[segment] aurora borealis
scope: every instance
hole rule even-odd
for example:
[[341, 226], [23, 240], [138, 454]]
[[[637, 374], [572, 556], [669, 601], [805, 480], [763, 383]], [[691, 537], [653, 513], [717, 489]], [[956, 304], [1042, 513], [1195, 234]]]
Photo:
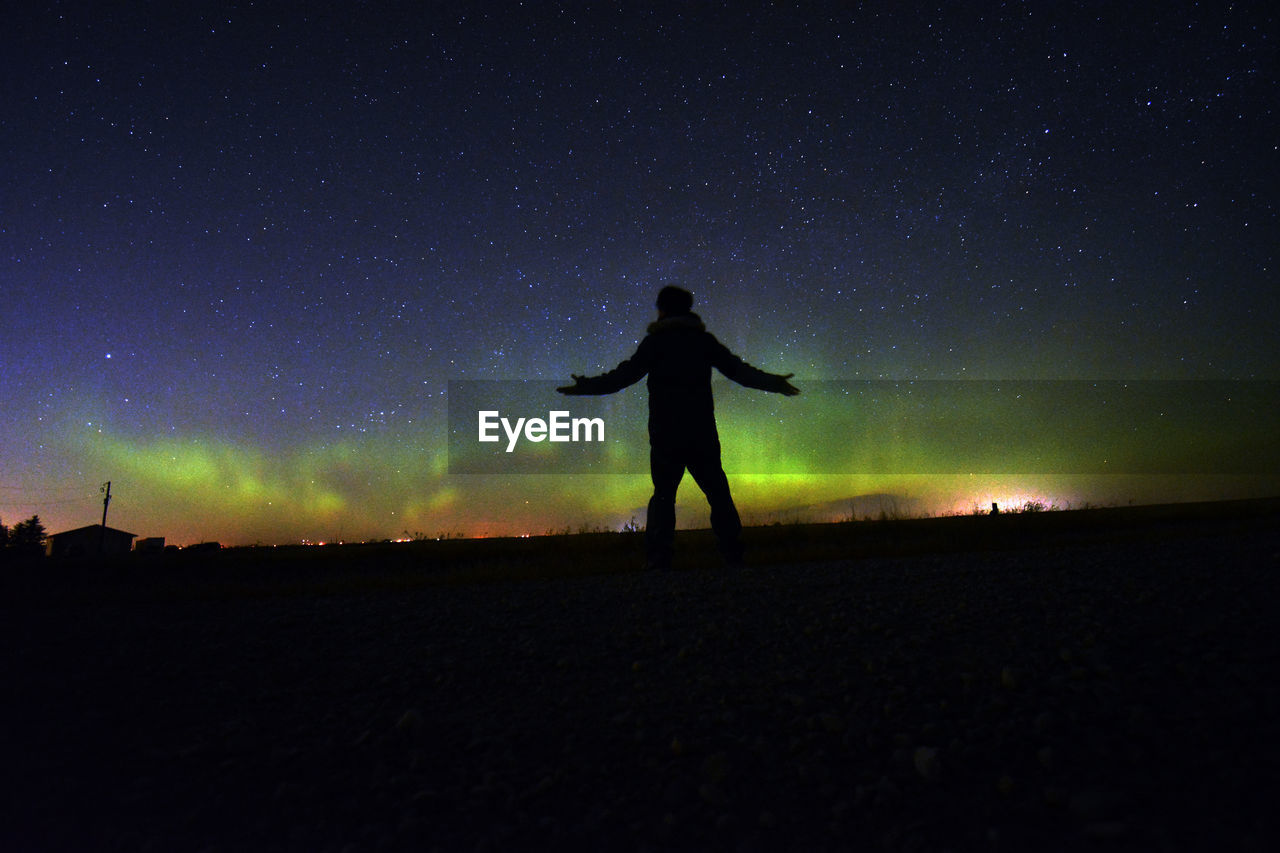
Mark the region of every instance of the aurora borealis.
[[[102, 482], [113, 481], [111, 526], [180, 543], [394, 538], [406, 532], [528, 533], [626, 522], [649, 497], [646, 473], [466, 474], [449, 471], [449, 383], [516, 379], [548, 386], [611, 368], [635, 350], [662, 284], [688, 286], [709, 329], [752, 365], [794, 376], [803, 394], [790, 400], [717, 384], [726, 467], [745, 519], [872, 494], [900, 495], [936, 512], [1039, 497], [1060, 504], [1240, 497], [1277, 492], [1270, 383], [1280, 379], [1275, 15], [1262, 4], [1163, 4], [1155, 9], [1032, 1], [938, 9], [899, 4], [466, 4], [47, 4], [9, 13], [0, 171], [0, 519], [9, 524], [38, 512], [51, 532], [99, 520]], [[1014, 409], [991, 447], [1017, 436], [1032, 462], [973, 471], [956, 462], [956, 436], [980, 436], [992, 382], [1132, 382], [1149, 389], [1192, 380], [1232, 383], [1252, 402], [1244, 414], [1214, 403], [1203, 410], [1224, 421], [1234, 460], [1259, 452], [1255, 469], [1198, 460], [1208, 431], [1144, 420], [1134, 445], [1161, 449], [1160, 462], [1112, 472], [1085, 458], [1092, 422], [1067, 402]], [[839, 391], [840, 383], [937, 382], [948, 403], [929, 408], [932, 431], [890, 430]], [[598, 403], [637, 438], [627, 449], [643, 459], [642, 385]], [[681, 523], [698, 523], [703, 499], [687, 480], [681, 492]], [[1228, 386], [1177, 385], [1196, 408]], [[848, 445], [861, 456], [827, 466], [831, 447]]]

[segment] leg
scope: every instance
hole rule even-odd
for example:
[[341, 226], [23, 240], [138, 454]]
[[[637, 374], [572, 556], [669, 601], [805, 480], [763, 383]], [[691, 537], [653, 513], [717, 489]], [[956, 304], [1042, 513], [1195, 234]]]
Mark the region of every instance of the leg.
[[648, 562], [651, 568], [665, 569], [671, 566], [674, 547], [675, 515], [675, 501], [678, 487], [684, 472], [684, 457], [670, 448], [651, 446], [651, 476], [655, 490], [648, 505], [645, 537]]
[[742, 527], [721, 462], [719, 441], [717, 437], [691, 454], [688, 466], [691, 475], [704, 493], [710, 506], [710, 520], [723, 559], [731, 566], [741, 565], [743, 558], [743, 547], [740, 538]]

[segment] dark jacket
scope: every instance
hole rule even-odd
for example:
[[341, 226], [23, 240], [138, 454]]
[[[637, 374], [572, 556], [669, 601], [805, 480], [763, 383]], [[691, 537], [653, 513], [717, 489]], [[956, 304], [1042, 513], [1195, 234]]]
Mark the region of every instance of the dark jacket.
[[748, 387], [782, 393], [787, 386], [786, 378], [765, 372], [746, 363], [705, 330], [704, 324], [695, 313], [660, 318], [648, 327], [648, 333], [632, 356], [612, 370], [597, 377], [585, 377], [578, 380], [578, 394], [608, 394], [629, 386], [647, 375], [649, 395], [649, 429], [651, 441], [680, 441], [715, 435], [714, 406], [711, 383], [711, 367], [715, 368], [731, 380]]

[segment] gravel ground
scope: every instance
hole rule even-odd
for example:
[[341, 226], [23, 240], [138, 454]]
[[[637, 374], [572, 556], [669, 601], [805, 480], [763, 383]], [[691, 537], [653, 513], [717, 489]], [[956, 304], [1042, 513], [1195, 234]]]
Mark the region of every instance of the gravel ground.
[[504, 582], [324, 596], [256, 595], [90, 602], [6, 600], [2, 609], [6, 708], [0, 847], [6, 850], [507, 850], [511, 849], [942, 850], [1276, 850], [1280, 728], [1278, 534], [1256, 526], [1245, 532], [1202, 531], [1154, 543], [1128, 542], [707, 571]]

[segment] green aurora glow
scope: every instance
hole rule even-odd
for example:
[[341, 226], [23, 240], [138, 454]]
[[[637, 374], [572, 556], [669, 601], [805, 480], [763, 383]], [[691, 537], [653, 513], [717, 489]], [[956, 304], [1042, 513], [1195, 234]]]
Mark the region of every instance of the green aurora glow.
[[[1193, 499], [1271, 493], [1277, 484], [1275, 451], [1257, 452], [1275, 424], [1273, 406], [1262, 421], [1201, 420], [1208, 398], [1230, 393], [1254, 406], [1272, 398], [1273, 383], [1176, 383], [1152, 386], [1171, 424], [1161, 433], [1130, 408], [1087, 440], [1068, 439], [1088, 411], [1078, 383], [1004, 383], [1011, 406], [993, 407], [993, 383], [815, 383], [798, 398], [783, 400], [717, 383], [723, 454], [740, 509], [746, 521], [833, 520], [877, 514], [859, 495], [894, 495], [896, 514], [965, 512], [997, 502], [1011, 508], [1032, 500], [1059, 506], [1146, 500], [1148, 495]], [[519, 535], [588, 528], [616, 529], [642, 516], [649, 492], [643, 422], [644, 389], [639, 385], [609, 401], [612, 443], [607, 450], [611, 473], [451, 474], [442, 423], [419, 425], [408, 435], [396, 431], [276, 450], [210, 435], [149, 438], [82, 424], [61, 451], [77, 465], [95, 468], [113, 481], [112, 526], [186, 543], [213, 539], [232, 544], [381, 539], [412, 535]], [[1215, 423], [1214, 431], [1249, 449], [1250, 469], [1228, 454], [1225, 465], [1200, 464], [1206, 432], [1195, 423]], [[1113, 456], [1145, 450], [1153, 461], [1108, 469], [1078, 456], [1090, 447], [1106, 445]], [[685, 527], [706, 525], [706, 504], [688, 477], [681, 489], [680, 521]], [[1170, 399], [1187, 401], [1188, 417], [1174, 417]], [[545, 454], [548, 445], [524, 445], [519, 451]]]

